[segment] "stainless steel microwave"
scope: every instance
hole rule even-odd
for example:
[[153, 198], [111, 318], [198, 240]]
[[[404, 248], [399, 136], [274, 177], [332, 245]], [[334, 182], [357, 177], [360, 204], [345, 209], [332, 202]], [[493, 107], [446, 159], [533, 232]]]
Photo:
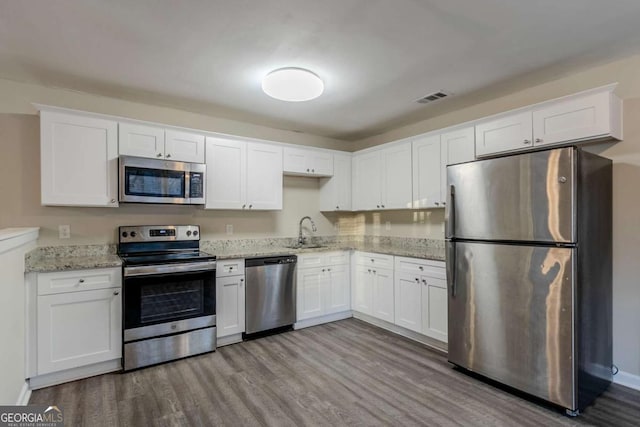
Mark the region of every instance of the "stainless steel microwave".
[[202, 164], [162, 160], [120, 155], [119, 160], [119, 202], [146, 203], [177, 204], [192, 204], [196, 205], [205, 203], [205, 178], [206, 166]]

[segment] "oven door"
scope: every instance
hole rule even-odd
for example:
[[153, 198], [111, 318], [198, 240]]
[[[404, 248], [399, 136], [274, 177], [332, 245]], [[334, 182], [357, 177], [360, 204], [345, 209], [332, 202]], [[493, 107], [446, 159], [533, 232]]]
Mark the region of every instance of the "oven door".
[[144, 267], [125, 267], [123, 308], [124, 316], [124, 341], [127, 342], [208, 327], [216, 326], [215, 269], [210, 269], [203, 271], [189, 271], [167, 272], [163, 270], [184, 268], [183, 263], [166, 267], [160, 266], [150, 266], [146, 268], [157, 268], [160, 274], [137, 274]]

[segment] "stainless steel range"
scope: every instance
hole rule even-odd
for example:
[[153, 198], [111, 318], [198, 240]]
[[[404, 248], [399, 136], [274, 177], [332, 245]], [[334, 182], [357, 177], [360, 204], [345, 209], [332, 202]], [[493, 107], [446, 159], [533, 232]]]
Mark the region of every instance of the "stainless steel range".
[[200, 229], [198, 225], [183, 226], [127, 226], [119, 228], [119, 238], [118, 253], [123, 261], [123, 365], [125, 371], [216, 350], [216, 301], [215, 296], [216, 258], [199, 250]]

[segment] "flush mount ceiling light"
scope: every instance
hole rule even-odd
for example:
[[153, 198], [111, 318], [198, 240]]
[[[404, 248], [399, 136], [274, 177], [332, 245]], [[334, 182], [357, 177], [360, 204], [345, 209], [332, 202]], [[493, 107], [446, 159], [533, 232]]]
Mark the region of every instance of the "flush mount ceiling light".
[[278, 69], [271, 72], [264, 77], [262, 83], [262, 89], [268, 95], [276, 99], [292, 102], [308, 101], [318, 97], [324, 92], [324, 85], [322, 80], [314, 73], [306, 69], [289, 67]]

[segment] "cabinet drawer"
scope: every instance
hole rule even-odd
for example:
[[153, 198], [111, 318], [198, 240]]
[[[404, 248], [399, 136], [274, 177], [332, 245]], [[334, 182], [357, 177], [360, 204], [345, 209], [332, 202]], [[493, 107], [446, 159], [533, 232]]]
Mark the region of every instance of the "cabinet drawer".
[[445, 263], [440, 261], [433, 261], [414, 258], [396, 257], [395, 260], [395, 271], [398, 272], [419, 275], [444, 279], [445, 275]]
[[356, 264], [368, 266], [374, 266], [380, 268], [386, 268], [393, 269], [394, 265], [393, 261], [394, 257], [391, 255], [387, 255], [374, 253], [364, 252], [356, 252]]
[[111, 268], [107, 269], [92, 269], [45, 273], [38, 274], [37, 280], [38, 290], [38, 295], [45, 295], [62, 293], [79, 291], [103, 289], [115, 287], [121, 287], [122, 281], [122, 273], [120, 268]]
[[332, 265], [341, 265], [349, 263], [349, 252], [343, 251], [337, 252], [327, 252], [325, 255], [325, 265], [331, 266]]
[[218, 260], [216, 267], [216, 277], [225, 277], [245, 274], [245, 266], [244, 259], [229, 259], [227, 260]]
[[297, 268], [304, 268], [319, 267], [325, 264], [325, 253], [313, 253], [309, 254], [298, 255], [297, 260]]

